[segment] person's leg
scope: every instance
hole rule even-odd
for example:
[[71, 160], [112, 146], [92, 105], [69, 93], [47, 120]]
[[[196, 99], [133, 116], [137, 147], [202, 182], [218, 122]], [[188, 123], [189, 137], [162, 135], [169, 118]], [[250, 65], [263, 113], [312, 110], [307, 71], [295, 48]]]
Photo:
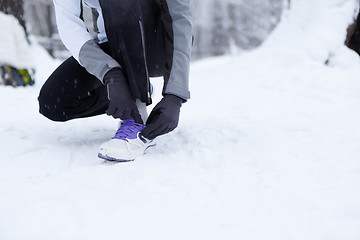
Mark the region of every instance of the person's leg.
[[100, 0], [105, 26], [110, 48], [110, 54], [114, 59], [118, 61], [127, 77], [129, 82], [132, 93], [135, 99], [139, 99], [143, 102], [150, 103], [150, 89], [149, 76], [161, 76], [163, 72], [165, 63], [165, 49], [163, 45], [163, 35], [160, 10], [160, 2], [157, 0]]
[[71, 57], [58, 67], [45, 83], [42, 88], [38, 97], [39, 103], [39, 110], [41, 114], [54, 121], [65, 121], [73, 119], [93, 116], [105, 113], [108, 106], [108, 102], [106, 86], [101, 83], [96, 77], [88, 73], [74, 58]]
[[140, 3], [142, 11], [142, 17], [144, 29], [145, 37], [146, 55], [148, 72], [150, 77], [159, 77], [164, 75], [166, 58], [165, 45], [165, 33], [162, 21], [161, 3], [160, 0], [141, 0]]

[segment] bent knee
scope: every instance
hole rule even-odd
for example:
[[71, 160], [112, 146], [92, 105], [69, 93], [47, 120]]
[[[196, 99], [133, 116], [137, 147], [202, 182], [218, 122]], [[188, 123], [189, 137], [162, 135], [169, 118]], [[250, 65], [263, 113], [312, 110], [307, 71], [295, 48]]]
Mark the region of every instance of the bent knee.
[[49, 119], [53, 121], [58, 121], [63, 122], [68, 120], [67, 115], [63, 108], [61, 104], [59, 104], [59, 100], [55, 97], [50, 95], [40, 93], [38, 98], [39, 106], [39, 112], [44, 116]]

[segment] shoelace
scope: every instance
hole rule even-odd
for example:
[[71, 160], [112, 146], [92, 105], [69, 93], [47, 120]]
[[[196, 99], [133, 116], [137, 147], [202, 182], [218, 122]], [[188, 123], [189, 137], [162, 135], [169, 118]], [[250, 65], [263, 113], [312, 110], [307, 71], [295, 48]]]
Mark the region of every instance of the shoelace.
[[144, 125], [136, 123], [133, 119], [127, 119], [122, 122], [120, 127], [117, 131], [115, 135], [112, 139], [119, 139], [123, 140], [128, 141], [127, 139], [134, 139], [137, 137], [137, 133], [143, 130], [145, 127]]

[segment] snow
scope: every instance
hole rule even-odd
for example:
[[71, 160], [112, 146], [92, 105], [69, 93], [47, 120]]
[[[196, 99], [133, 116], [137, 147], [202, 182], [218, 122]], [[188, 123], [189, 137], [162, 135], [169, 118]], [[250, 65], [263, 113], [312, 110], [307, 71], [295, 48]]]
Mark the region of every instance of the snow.
[[[134, 162], [123, 164], [108, 164], [97, 157], [98, 146], [113, 135], [118, 122], [106, 116], [101, 116], [62, 123], [51, 122], [38, 113], [37, 96], [42, 84], [59, 62], [49, 59], [40, 47], [33, 46], [33, 52], [38, 61], [37, 84], [33, 87], [22, 88], [0, 87], [2, 117], [0, 121], [1, 150], [0, 171], [0, 240], [25, 239], [211, 239], [356, 240], [360, 238], [360, 129], [358, 125], [360, 121], [360, 61], [357, 55], [343, 46], [347, 26], [353, 17], [356, 1], [346, 0], [293, 1], [291, 11], [285, 14], [283, 21], [266, 43], [256, 50], [237, 55], [206, 59], [192, 64], [191, 79], [192, 99], [182, 107], [180, 127], [172, 133], [158, 138], [158, 146]], [[160, 99], [161, 79], [154, 79], [156, 102]]]
[[0, 11], [0, 28], [4, 30], [1, 36], [0, 61], [0, 65], [10, 65], [19, 69], [28, 68], [35, 68], [34, 63], [33, 65], [34, 60], [31, 54], [30, 46], [26, 40], [26, 38], [24, 30], [15, 17], [11, 15], [8, 15]]

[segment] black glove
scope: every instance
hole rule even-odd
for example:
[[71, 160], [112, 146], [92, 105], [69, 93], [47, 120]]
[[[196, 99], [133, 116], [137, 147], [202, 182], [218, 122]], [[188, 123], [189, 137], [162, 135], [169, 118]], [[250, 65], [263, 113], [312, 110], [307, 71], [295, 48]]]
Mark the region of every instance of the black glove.
[[108, 97], [110, 101], [107, 111], [106, 110], [107, 115], [124, 120], [132, 118], [138, 123], [143, 123], [142, 119], [136, 106], [135, 101], [132, 96], [129, 85], [121, 69], [115, 68], [105, 74], [104, 78], [104, 82], [107, 86], [108, 90]]
[[168, 133], [174, 130], [178, 125], [180, 110], [181, 104], [182, 106], [183, 99], [173, 95], [165, 95], [161, 101], [155, 106], [150, 115], [147, 121], [146, 125], [147, 125], [141, 133], [145, 137], [149, 139], [153, 139], [160, 135]]

